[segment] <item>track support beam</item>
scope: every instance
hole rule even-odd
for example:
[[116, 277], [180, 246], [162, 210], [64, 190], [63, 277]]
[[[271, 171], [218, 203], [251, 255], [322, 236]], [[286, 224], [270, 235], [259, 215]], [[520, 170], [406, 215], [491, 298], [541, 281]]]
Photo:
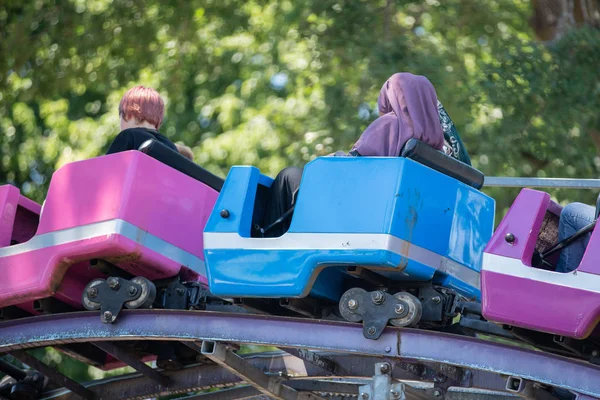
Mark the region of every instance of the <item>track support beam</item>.
[[185, 399], [186, 400], [242, 400], [246, 399], [257, 398], [261, 394], [258, 390], [251, 386], [241, 386], [235, 388], [220, 390], [215, 392], [203, 393], [191, 396], [182, 397], [181, 400]]
[[392, 383], [391, 373], [392, 367], [390, 363], [384, 362], [375, 364], [375, 374], [371, 383], [360, 387], [359, 400], [406, 400], [405, 387], [404, 383]]
[[548, 392], [539, 388], [535, 383], [518, 377], [511, 376], [507, 378], [506, 386], [506, 390], [510, 393], [512, 392], [521, 398], [529, 400], [553, 400], [557, 398]]
[[150, 367], [141, 361], [135, 356], [129, 353], [114, 343], [106, 342], [94, 342], [93, 344], [97, 347], [116, 358], [130, 366], [136, 370], [164, 387], [168, 387], [171, 382], [169, 378]]
[[213, 361], [229, 371], [235, 374], [267, 396], [280, 400], [316, 400], [321, 398], [311, 393], [301, 393], [283, 384], [281, 378], [270, 377], [260, 370], [249, 364], [232, 352], [222, 343], [211, 341], [203, 341], [201, 348], [201, 353]]
[[92, 400], [96, 398], [95, 393], [59, 372], [58, 371], [42, 362], [25, 351], [15, 351], [10, 354], [15, 358], [46, 376], [52, 381], [62, 386], [86, 400]]
[[329, 375], [335, 375], [337, 371], [338, 367], [335, 362], [312, 351], [304, 349], [290, 348], [282, 348], [285, 352], [313, 365], [318, 367], [325, 371]]

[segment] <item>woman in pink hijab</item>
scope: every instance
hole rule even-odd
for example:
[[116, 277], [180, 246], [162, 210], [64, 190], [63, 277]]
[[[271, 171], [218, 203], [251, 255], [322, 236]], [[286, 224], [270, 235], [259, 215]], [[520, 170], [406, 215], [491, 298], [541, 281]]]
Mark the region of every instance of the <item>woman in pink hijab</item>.
[[427, 78], [407, 73], [396, 73], [387, 80], [380, 91], [378, 102], [380, 117], [367, 128], [353, 147], [350, 155], [392, 157], [399, 156], [404, 145], [409, 139], [414, 138], [426, 143], [440, 151], [444, 144], [444, 137], [439, 120], [437, 104], [437, 97], [434, 87]]
[[[370, 124], [348, 154], [337, 152], [335, 156], [364, 156], [397, 157], [408, 140], [414, 138], [426, 143], [436, 149], [441, 150], [444, 144], [444, 136], [440, 123], [437, 104], [437, 97], [434, 87], [426, 77], [407, 73], [396, 73], [387, 80], [381, 89], [378, 101], [380, 117]], [[294, 205], [302, 175], [302, 169], [295, 167], [287, 167], [278, 174], [270, 188], [262, 226], [262, 235], [270, 237], [280, 236], [288, 230]]]

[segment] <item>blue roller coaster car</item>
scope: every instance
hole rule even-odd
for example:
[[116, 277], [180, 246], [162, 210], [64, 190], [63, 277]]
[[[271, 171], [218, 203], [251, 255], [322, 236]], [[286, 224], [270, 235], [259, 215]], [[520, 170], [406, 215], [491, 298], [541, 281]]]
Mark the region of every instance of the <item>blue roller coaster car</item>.
[[[323, 302], [344, 302], [341, 312], [357, 314], [362, 308], [355, 299], [347, 310], [348, 289], [361, 291], [374, 285], [386, 289], [372, 293], [372, 303], [381, 305], [391, 296], [391, 312], [403, 316], [425, 289], [444, 288], [432, 297], [443, 308], [446, 294], [451, 293], [475, 300], [480, 299], [480, 272], [483, 250], [492, 235], [495, 201], [479, 191], [483, 183], [483, 176], [480, 172], [414, 139], [407, 143], [400, 157], [389, 158], [369, 157], [322, 157], [306, 164], [289, 230], [280, 237], [254, 237], [252, 226], [261, 220], [265, 194], [272, 181], [255, 167], [237, 166], [230, 170], [204, 232], [205, 259], [210, 292], [216, 296], [234, 298], [273, 298], [280, 299], [309, 298]], [[397, 321], [399, 325], [413, 325], [427, 310], [416, 310], [408, 321]], [[408, 291], [392, 296], [388, 292], [394, 286]]]

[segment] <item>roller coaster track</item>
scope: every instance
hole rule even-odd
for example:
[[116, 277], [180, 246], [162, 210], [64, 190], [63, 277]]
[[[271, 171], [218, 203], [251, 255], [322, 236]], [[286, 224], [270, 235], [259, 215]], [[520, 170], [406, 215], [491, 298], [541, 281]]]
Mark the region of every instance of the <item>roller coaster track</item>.
[[[0, 353], [11, 354], [63, 388], [40, 394], [42, 399], [140, 399], [166, 395], [192, 393], [217, 387], [222, 390], [189, 396], [185, 399], [231, 399], [267, 397], [282, 399], [308, 399], [359, 396], [359, 400], [400, 399], [506, 399], [510, 398], [553, 399], [560, 398], [553, 387], [573, 392], [579, 400], [600, 398], [600, 366], [499, 342], [430, 331], [388, 327], [377, 341], [365, 339], [360, 325], [341, 322], [217, 312], [160, 310], [124, 310], [115, 324], [103, 324], [95, 312], [66, 313], [11, 320], [0, 323]], [[26, 350], [38, 347], [90, 342], [134, 368], [137, 373], [79, 384], [31, 356]], [[134, 340], [181, 342], [206, 357], [207, 362], [172, 371], [153, 369], [122, 349], [121, 342]], [[252, 344], [278, 347], [281, 351], [249, 355], [235, 355], [233, 344]], [[381, 388], [385, 386], [387, 393], [383, 398]]]

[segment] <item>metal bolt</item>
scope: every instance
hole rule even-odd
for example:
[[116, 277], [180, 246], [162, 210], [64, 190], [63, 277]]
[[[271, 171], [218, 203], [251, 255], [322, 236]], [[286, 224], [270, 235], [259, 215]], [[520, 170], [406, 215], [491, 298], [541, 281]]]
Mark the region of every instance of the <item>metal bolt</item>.
[[382, 373], [386, 373], [388, 372], [390, 368], [389, 364], [385, 363], [384, 363], [380, 366], [380, 370]]
[[598, 357], [599, 353], [600, 354], [597, 350], [593, 350], [591, 354], [592, 354], [593, 357]]
[[376, 333], [376, 328], [372, 326], [368, 328], [367, 333], [372, 336], [373, 335]]
[[179, 296], [183, 296], [185, 293], [185, 289], [181, 288], [177, 288], [176, 291], [176, 292]]
[[395, 390], [391, 389], [393, 390], [390, 390], [390, 393], [393, 398], [398, 398], [399, 396], [399, 392]]
[[395, 307], [395, 313], [398, 314], [402, 314], [404, 312], [405, 308], [403, 304], [396, 304]]
[[387, 353], [391, 352], [391, 346], [386, 346], [384, 350], [385, 350], [386, 354]]
[[113, 315], [112, 312], [108, 311], [106, 311], [103, 313], [103, 317], [104, 321], [109, 321], [111, 320]]
[[367, 400], [369, 397], [368, 393], [361, 393], [361, 395], [360, 395], [362, 399]]
[[514, 243], [516, 238], [515, 238], [514, 234], [511, 233], [507, 233], [505, 236], [505, 241], [510, 244], [512, 244]]
[[435, 390], [433, 393], [435, 397], [439, 397], [441, 396], [441, 392], [439, 390]]
[[130, 286], [128, 290], [128, 294], [131, 296], [135, 296], [137, 294], [138, 290], [135, 286]]
[[358, 307], [359, 302], [354, 299], [350, 299], [347, 304], [349, 309], [352, 310], [356, 310]]
[[111, 277], [107, 279], [107, 283], [109, 287], [113, 290], [118, 290], [120, 286], [120, 283], [118, 278], [115, 277]]
[[223, 209], [222, 211], [221, 209], [220, 216], [225, 219], [226, 219], [230, 217], [230, 213], [229, 210], [225, 209]]
[[441, 297], [439, 296], [435, 296], [431, 299], [435, 304], [439, 304], [441, 301]]
[[374, 304], [381, 304], [384, 302], [385, 298], [385, 294], [381, 291], [376, 291], [371, 293], [371, 298]]
[[92, 287], [87, 290], [87, 294], [89, 298], [95, 298], [97, 296], [98, 292], [97, 288], [93, 287]]

